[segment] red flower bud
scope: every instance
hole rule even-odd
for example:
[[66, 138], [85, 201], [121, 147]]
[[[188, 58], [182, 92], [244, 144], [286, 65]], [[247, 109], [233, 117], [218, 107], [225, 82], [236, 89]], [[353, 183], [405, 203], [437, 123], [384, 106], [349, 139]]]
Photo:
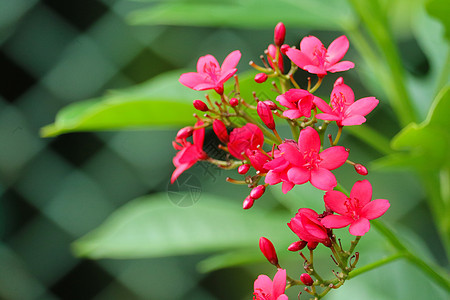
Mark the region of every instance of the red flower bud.
[[250, 193], [250, 197], [254, 199], [254, 200], [258, 199], [264, 194], [265, 190], [265, 186], [263, 185], [258, 185], [258, 186], [252, 189]]
[[246, 174], [250, 168], [250, 164], [244, 164], [238, 167], [238, 173], [242, 175]]
[[276, 110], [278, 108], [276, 104], [273, 101], [267, 100], [262, 102], [264, 102], [264, 104], [265, 104], [272, 110]]
[[268, 75], [264, 73], [258, 73], [257, 75], [256, 73], [254, 80], [258, 83], [262, 83], [266, 81], [268, 77]]
[[302, 240], [300, 240], [291, 244], [288, 248], [288, 250], [294, 252], [302, 250], [307, 244], [307, 242]]
[[301, 282], [307, 286], [312, 286], [314, 282], [310, 275], [306, 273], [304, 273], [300, 275], [300, 278]]
[[243, 204], [243, 209], [249, 209], [253, 206], [254, 202], [254, 198], [253, 200], [250, 196], [248, 196], [244, 199]]
[[271, 241], [264, 237], [261, 237], [259, 241], [259, 246], [261, 251], [266, 258], [272, 265], [277, 266], [278, 266], [278, 258], [274, 247]]
[[355, 171], [359, 174], [364, 176], [368, 174], [368, 171], [366, 167], [362, 165], [357, 163], [357, 164], [354, 165]]
[[194, 107], [198, 110], [203, 111], [208, 111], [208, 107], [207, 106], [203, 101], [199, 100], [194, 100], [193, 103]]
[[286, 29], [284, 24], [281, 22], [279, 22], [276, 26], [274, 30], [274, 41], [275, 45], [280, 46], [284, 43], [286, 33]]
[[192, 136], [193, 132], [194, 132], [194, 128], [192, 126], [188, 126], [179, 130], [176, 136], [177, 139], [185, 139], [191, 136]]
[[226, 144], [227, 143], [229, 142], [229, 136], [226, 127], [222, 121], [217, 119], [213, 121], [213, 130], [219, 139], [221, 141]]
[[232, 98], [229, 100], [229, 104], [233, 107], [237, 106], [239, 104], [239, 100], [236, 98]]
[[340, 77], [335, 81], [334, 86], [335, 87], [338, 85], [344, 84], [344, 79], [341, 77]]
[[319, 243], [317, 242], [309, 242], [308, 241], [307, 246], [309, 250], [313, 250], [317, 247]]
[[280, 50], [282, 54], [286, 54], [287, 50], [290, 49], [290, 46], [286, 44], [285, 44], [281, 46], [280, 49]]
[[275, 128], [275, 124], [271, 109], [270, 108], [269, 106], [264, 103], [265, 102], [260, 101], [257, 105], [257, 112], [259, 116], [263, 122], [269, 129], [274, 130]]

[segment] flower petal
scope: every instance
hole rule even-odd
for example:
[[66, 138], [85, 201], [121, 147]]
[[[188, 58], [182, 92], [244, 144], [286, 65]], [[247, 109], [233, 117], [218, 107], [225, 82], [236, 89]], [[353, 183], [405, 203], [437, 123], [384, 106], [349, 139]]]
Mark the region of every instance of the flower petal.
[[313, 36], [307, 36], [302, 39], [300, 43], [300, 51], [312, 59], [316, 50], [316, 49], [320, 49], [324, 47], [322, 43], [317, 37]]
[[283, 143], [278, 146], [281, 152], [282, 157], [287, 161], [297, 166], [302, 166], [305, 162], [303, 157], [304, 156], [300, 154], [299, 150], [295, 144], [291, 143], [285, 143], [287, 142]]
[[342, 215], [346, 215], [348, 211], [348, 209], [345, 203], [347, 200], [347, 196], [343, 193], [339, 191], [335, 191], [334, 190], [330, 191], [327, 191], [324, 196], [324, 201], [327, 207], [331, 209], [333, 211], [337, 213]]
[[342, 126], [348, 126], [359, 125], [363, 124], [366, 120], [366, 118], [360, 115], [355, 115], [348, 117], [344, 117], [341, 122], [340, 122]]
[[345, 101], [345, 105], [349, 106], [354, 103], [354, 93], [352, 89], [347, 85], [343, 83], [335, 86], [334, 87], [331, 94], [331, 99], [336, 98], [344, 97]]
[[[199, 146], [197, 147], [202, 148], [204, 141], [205, 132], [205, 128], [200, 128], [193, 131], [193, 139], [194, 145]], [[204, 125], [204, 122], [202, 121], [197, 121], [195, 125], [195, 127], [200, 127]]]
[[188, 72], [190, 73], [185, 73], [180, 76], [179, 81], [182, 84], [189, 88], [194, 89], [197, 85], [205, 83], [205, 82], [208, 83], [208, 82], [209, 81], [205, 80], [205, 76], [201, 74], [192, 72]]
[[335, 176], [328, 170], [323, 168], [319, 168], [311, 171], [311, 177], [310, 181], [312, 185], [319, 189], [326, 191], [333, 189], [337, 184], [337, 182]]
[[220, 68], [220, 66], [218, 62], [214, 56], [207, 54], [209, 55], [207, 55], [200, 57], [197, 63], [197, 72], [200, 73], [205, 73], [205, 67], [211, 67], [212, 65], [219, 70]]
[[321, 113], [320, 113], [316, 115], [316, 118], [321, 120], [334, 121], [340, 121], [341, 119], [341, 117], [333, 114]]
[[286, 52], [286, 56], [299, 67], [302, 68], [306, 65], [310, 65], [313, 64], [313, 63], [310, 57], [304, 53], [297, 49], [289, 48]]
[[369, 220], [375, 219], [383, 215], [387, 210], [390, 206], [390, 204], [388, 200], [384, 199], [378, 199], [371, 201], [367, 204], [361, 209], [360, 216], [368, 219]]
[[364, 116], [368, 114], [378, 105], [379, 101], [374, 97], [366, 97], [356, 101], [351, 105], [349, 106], [345, 112], [346, 117], [347, 116], [358, 115]]
[[281, 295], [284, 294], [286, 286], [286, 270], [284, 269], [278, 269], [278, 270], [274, 277], [273, 282], [273, 297], [276, 298]]
[[368, 219], [364, 218], [361, 218], [351, 224], [349, 228], [350, 235], [351, 234], [355, 236], [362, 236], [367, 232], [369, 231], [370, 227], [370, 223]]
[[303, 69], [307, 71], [310, 73], [320, 75], [326, 75], [327, 73], [325, 69], [325, 68], [314, 65], [306, 65], [301, 69]]
[[301, 167], [292, 167], [288, 170], [287, 175], [289, 180], [293, 183], [298, 185], [303, 184], [309, 181], [311, 177], [311, 171], [305, 168]]
[[324, 100], [320, 98], [315, 96], [313, 101], [316, 106], [324, 113], [330, 114], [332, 113], [332, 109]]
[[273, 288], [273, 283], [271, 279], [268, 276], [264, 275], [259, 275], [257, 279], [255, 280], [254, 285], [254, 290], [258, 295], [258, 292], [263, 291], [265, 294], [270, 293], [271, 295]]
[[322, 225], [326, 227], [331, 229], [336, 228], [342, 228], [347, 226], [353, 222], [353, 219], [349, 217], [345, 216], [337, 215], [331, 215], [324, 217], [321, 221]]
[[333, 65], [342, 59], [345, 55], [348, 50], [349, 46], [349, 42], [346, 36], [342, 35], [334, 40], [329, 46], [327, 49], [327, 59], [331, 66], [332, 65]]
[[290, 182], [286, 181], [283, 181], [282, 184], [282, 190], [283, 194], [285, 194], [291, 190], [294, 186], [294, 184]]
[[365, 179], [365, 180], [355, 182], [350, 193], [350, 198], [354, 201], [356, 198], [359, 203], [359, 207], [363, 207], [371, 201], [372, 195], [372, 187], [369, 181]]
[[270, 170], [265, 177], [265, 183], [270, 184], [268, 185], [273, 185], [277, 184], [281, 182], [281, 180], [278, 173], [274, 172], [275, 171]]
[[280, 295], [276, 300], [288, 300], [288, 296], [287, 296], [284, 294]]
[[312, 150], [319, 152], [321, 144], [320, 138], [318, 132], [311, 127], [306, 127], [306, 128], [300, 131], [299, 140], [298, 142], [300, 153], [309, 152]]
[[289, 109], [283, 112], [283, 116], [284, 116], [290, 119], [295, 119], [299, 118], [303, 116], [300, 110], [296, 109]]
[[321, 152], [320, 153], [319, 155], [322, 160], [319, 165], [322, 169], [323, 168], [330, 170], [333, 170], [343, 165], [346, 161], [349, 155], [349, 152], [342, 146], [335, 146], [328, 148]]
[[217, 81], [217, 85], [221, 85], [234, 75], [237, 71], [236, 67], [225, 71], [222, 71], [220, 78]]
[[341, 61], [327, 68], [326, 70], [332, 73], [344, 71], [354, 68], [354, 63], [349, 61]]
[[236, 68], [237, 64], [238, 64], [241, 57], [241, 52], [238, 50], [234, 50], [236, 51], [231, 52], [224, 60], [221, 67], [222, 75], [225, 71], [226, 73], [228, 70]]

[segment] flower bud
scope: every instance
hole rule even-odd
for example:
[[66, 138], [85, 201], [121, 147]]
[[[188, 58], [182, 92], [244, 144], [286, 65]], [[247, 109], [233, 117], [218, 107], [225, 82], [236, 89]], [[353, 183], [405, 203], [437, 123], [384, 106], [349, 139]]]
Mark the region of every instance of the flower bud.
[[244, 199], [243, 204], [243, 209], [250, 209], [253, 205], [254, 203], [254, 199], [249, 196], [248, 196]]
[[300, 275], [300, 278], [301, 282], [307, 286], [312, 286], [314, 282], [310, 275], [306, 273], [304, 273]]
[[219, 138], [219, 140], [226, 144], [227, 143], [229, 142], [229, 136], [226, 127], [222, 121], [217, 119], [213, 121], [213, 130], [218, 138]]
[[250, 168], [250, 164], [244, 164], [238, 167], [238, 173], [242, 175], [246, 174]]
[[258, 199], [264, 194], [265, 190], [265, 185], [258, 185], [258, 186], [252, 189], [250, 193], [250, 197], [254, 199], [254, 200]]
[[260, 101], [257, 105], [257, 112], [259, 116], [263, 122], [269, 129], [274, 130], [275, 128], [275, 124], [271, 109], [270, 108], [269, 106], [264, 103], [265, 102]]
[[357, 163], [357, 164], [354, 165], [355, 171], [359, 174], [364, 176], [368, 174], [368, 171], [366, 167], [362, 165]]
[[334, 86], [335, 87], [338, 85], [344, 84], [344, 80], [343, 77], [340, 77], [335, 81]]
[[262, 102], [267, 105], [271, 110], [275, 110], [279, 108], [277, 106], [273, 101], [267, 100]]
[[319, 243], [317, 242], [309, 242], [308, 241], [307, 246], [309, 250], [313, 250], [317, 247]]
[[256, 73], [254, 80], [258, 83], [262, 83], [266, 81], [268, 77], [268, 75], [264, 73], [258, 73], [257, 75]]
[[203, 101], [199, 100], [194, 100], [193, 103], [194, 107], [198, 110], [205, 112], [208, 111], [208, 107], [207, 106]]
[[193, 132], [194, 132], [194, 128], [192, 126], [188, 126], [179, 130], [176, 136], [177, 139], [185, 139], [191, 136], [192, 136]]
[[276, 26], [274, 30], [274, 41], [275, 45], [280, 46], [284, 43], [286, 33], [286, 29], [284, 24], [281, 22], [279, 22]]
[[239, 100], [236, 98], [232, 98], [229, 100], [229, 104], [233, 107], [237, 106], [239, 104]]
[[307, 242], [302, 240], [300, 240], [291, 244], [288, 248], [289, 251], [296, 252], [302, 250], [307, 244]]
[[281, 46], [280, 49], [280, 50], [282, 54], [286, 54], [287, 50], [290, 49], [290, 46], [286, 44], [285, 44]]
[[266, 258], [272, 265], [277, 266], [278, 266], [278, 258], [274, 247], [271, 241], [264, 237], [261, 237], [259, 241], [259, 246], [261, 251]]

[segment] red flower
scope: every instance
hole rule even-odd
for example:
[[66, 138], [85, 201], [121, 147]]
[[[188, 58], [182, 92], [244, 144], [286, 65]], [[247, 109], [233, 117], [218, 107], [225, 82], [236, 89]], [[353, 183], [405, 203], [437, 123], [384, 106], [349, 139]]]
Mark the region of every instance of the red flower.
[[276, 100], [282, 105], [289, 109], [283, 112], [283, 116], [287, 117], [291, 119], [296, 119], [304, 116], [308, 118], [311, 116], [311, 111], [313, 107], [313, 101], [316, 97], [307, 91], [302, 89], [291, 89], [281, 95], [277, 96]]
[[258, 126], [251, 123], [249, 123], [244, 126], [240, 128], [236, 128], [230, 133], [229, 138], [230, 141], [227, 145], [230, 154], [239, 159], [243, 160], [245, 159], [242, 154], [246, 152], [247, 149], [256, 150], [263, 145], [264, 141], [264, 136], [261, 130]]
[[365, 116], [373, 110], [378, 105], [379, 101], [374, 97], [367, 97], [354, 101], [355, 97], [352, 89], [348, 86], [344, 84], [342, 77], [339, 77], [336, 81], [330, 97], [330, 106], [323, 100], [316, 97], [313, 101], [319, 109], [323, 112], [316, 115], [317, 119], [332, 121], [336, 121], [338, 126], [360, 125], [366, 121]]
[[[202, 149], [204, 140], [205, 128], [201, 128], [195, 130], [193, 134], [193, 145], [185, 139], [177, 139], [178, 144], [174, 142], [174, 147], [176, 150], [180, 150], [173, 159], [173, 163], [176, 168], [172, 175], [171, 180], [172, 185], [178, 177], [186, 170], [193, 166], [196, 162], [200, 160], [204, 160], [208, 158], [207, 154]], [[199, 127], [203, 125], [203, 121], [198, 121], [195, 125], [195, 127]]]
[[372, 196], [372, 186], [368, 180], [362, 180], [355, 183], [352, 189], [349, 197], [338, 191], [329, 191], [325, 194], [324, 199], [326, 206], [340, 215], [329, 215], [323, 218], [321, 221], [324, 226], [328, 228], [341, 228], [350, 225], [349, 230], [350, 234], [357, 236], [363, 236], [370, 228], [369, 220], [377, 218], [383, 215], [390, 206], [388, 200], [382, 199], [371, 200]]
[[[276, 52], [277, 50], [275, 45], [271, 44], [270, 44], [267, 49], [268, 53], [267, 59], [270, 65], [274, 70], [275, 68], [273, 62], [273, 61], [276, 57]], [[282, 53], [280, 50], [278, 57], [278, 68], [280, 69], [281, 73], [284, 73], [284, 64], [282, 54]]]
[[214, 56], [208, 55], [200, 57], [197, 63], [197, 72], [191, 72], [182, 74], [179, 79], [180, 83], [192, 89], [201, 91], [202, 90], [214, 89], [218, 92], [223, 91], [223, 84], [237, 72], [236, 67], [241, 57], [241, 54], [239, 50], [235, 50], [227, 56], [221, 66], [219, 64]]
[[327, 49], [324, 46], [320, 40], [313, 36], [309, 36], [302, 39], [300, 43], [300, 50], [291, 48], [287, 49], [286, 54], [294, 63], [302, 69], [308, 71], [309, 73], [316, 74], [320, 77], [326, 76], [327, 71], [332, 73], [349, 70], [354, 67], [354, 62], [346, 61], [339, 62], [345, 55], [349, 47], [349, 42], [346, 36], [341, 36], [334, 40]]
[[308, 242], [313, 242], [329, 244], [330, 242], [328, 235], [327, 230], [321, 223], [319, 220], [319, 215], [314, 210], [307, 208], [301, 208], [297, 213], [293, 219], [287, 224], [292, 231], [302, 240]]
[[329, 171], [335, 169], [344, 164], [349, 155], [343, 146], [334, 146], [326, 149], [319, 153], [321, 144], [319, 134], [312, 127], [307, 127], [300, 132], [298, 144], [291, 142], [285, 142], [279, 145], [280, 152], [279, 156], [264, 165], [269, 171], [266, 177], [265, 182], [271, 185], [281, 182], [286, 182], [291, 183], [285, 188], [283, 186], [283, 192], [288, 191], [296, 184], [303, 184], [310, 181], [312, 185], [321, 190], [330, 190], [337, 185], [336, 177]]
[[288, 298], [285, 294], [286, 282], [286, 270], [282, 269], [279, 269], [274, 277], [273, 282], [268, 276], [264, 275], [259, 275], [257, 279], [255, 280], [254, 285], [254, 295], [253, 300], [288, 300]]

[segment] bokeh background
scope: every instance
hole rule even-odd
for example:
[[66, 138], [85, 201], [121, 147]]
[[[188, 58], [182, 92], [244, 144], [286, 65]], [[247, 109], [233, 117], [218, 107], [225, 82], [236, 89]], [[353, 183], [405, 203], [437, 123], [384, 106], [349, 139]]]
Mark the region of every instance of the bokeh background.
[[[0, 3], [0, 97], [0, 299], [40, 299], [251, 299], [253, 281], [259, 273], [274, 271], [262, 262], [203, 273], [195, 266], [207, 256], [203, 254], [121, 260], [106, 259], [96, 260], [77, 258], [71, 250], [71, 243], [100, 225], [115, 210], [131, 200], [142, 195], [168, 191], [168, 182], [173, 168], [171, 160], [175, 152], [170, 146], [177, 129], [170, 128], [153, 131], [114, 131], [95, 133], [72, 133], [46, 139], [40, 138], [39, 131], [42, 126], [52, 123], [58, 110], [72, 102], [101, 96], [107, 90], [128, 87], [145, 81], [167, 71], [194, 67], [198, 57], [207, 53], [214, 54], [220, 62], [230, 51], [240, 48], [243, 54], [239, 70], [248, 70], [247, 61], [256, 59], [272, 40], [272, 28], [241, 29], [225, 27], [145, 26], [130, 26], [126, 19], [130, 11], [153, 4], [120, 0], [89, 0], [69, 1], [47, 0], [7, 0]], [[378, 186], [385, 186], [377, 195], [391, 200], [392, 208], [385, 219], [402, 225], [415, 240], [421, 241], [419, 247], [442, 266], [448, 266], [420, 186], [411, 172], [375, 172], [370, 176]], [[346, 283], [349, 287], [329, 297], [354, 297], [357, 292], [361, 299], [424, 299], [431, 294], [436, 299], [445, 299], [445, 293], [416, 270], [403, 262], [396, 262], [371, 275]], [[224, 181], [226, 172], [199, 164], [190, 171], [201, 183], [201, 191], [219, 194], [228, 193], [234, 196], [237, 210], [248, 191], [244, 188], [231, 189]], [[398, 41], [405, 65], [411, 74], [424, 78], [429, 70], [429, 62], [413, 37], [405, 35]], [[390, 137], [400, 129], [388, 104], [382, 104], [372, 117], [384, 123], [370, 123]], [[334, 32], [288, 27], [287, 42], [297, 46], [302, 36], [309, 34], [319, 35], [326, 45], [338, 35]], [[367, 149], [358, 140], [346, 135], [343, 140], [355, 153], [355, 159], [365, 163], [381, 156], [376, 151]], [[289, 207], [276, 201], [276, 196], [267, 195], [263, 208], [289, 212]], [[370, 93], [355, 73], [348, 79], [361, 98]], [[357, 177], [352, 170], [338, 174], [349, 187]], [[402, 283], [416, 282], [416, 288], [392, 283], [392, 277], [404, 277]], [[358, 59], [355, 51], [350, 50], [348, 58]], [[328, 90], [333, 80], [323, 89]]]

